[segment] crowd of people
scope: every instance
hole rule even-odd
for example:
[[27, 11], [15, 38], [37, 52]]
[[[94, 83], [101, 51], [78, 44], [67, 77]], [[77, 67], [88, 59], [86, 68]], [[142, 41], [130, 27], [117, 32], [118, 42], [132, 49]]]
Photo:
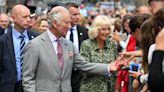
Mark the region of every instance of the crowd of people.
[[78, 5], [74, 2], [68, 2], [63, 5], [58, 5], [53, 7], [48, 11], [39, 15], [36, 13], [31, 14], [29, 8], [25, 5], [20, 4], [14, 5], [10, 13], [1, 13], [0, 16], [0, 92], [163, 92], [164, 90], [164, 67], [164, 42], [163, 44], [164, 36], [164, 0], [148, 0], [148, 6], [144, 5], [138, 7], [132, 12], [127, 12], [126, 7], [112, 10], [105, 9], [101, 9], [100, 2], [96, 4], [94, 9], [87, 11], [84, 4]]

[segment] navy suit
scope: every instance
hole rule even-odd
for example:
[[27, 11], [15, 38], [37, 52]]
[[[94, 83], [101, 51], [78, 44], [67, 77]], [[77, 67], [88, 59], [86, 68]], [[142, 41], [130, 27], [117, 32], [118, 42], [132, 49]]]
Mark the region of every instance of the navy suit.
[[[82, 78], [82, 76], [79, 70], [74, 70], [73, 68], [71, 80], [72, 86], [72, 92], [79, 92], [81, 80]], [[77, 29], [79, 44], [79, 51], [80, 49], [81, 44], [84, 40], [88, 39], [88, 30], [85, 28], [79, 25], [77, 25]]]
[[3, 30], [0, 26], [0, 36], [4, 34], [4, 28]]
[[[16, 62], [15, 57], [13, 42], [12, 32], [12, 28], [11, 26], [8, 30], [8, 33], [1, 36], [0, 39], [0, 91], [5, 92], [14, 92], [15, 84], [17, 80]], [[38, 35], [37, 33], [33, 31], [27, 30], [27, 32], [29, 40], [30, 40]]]

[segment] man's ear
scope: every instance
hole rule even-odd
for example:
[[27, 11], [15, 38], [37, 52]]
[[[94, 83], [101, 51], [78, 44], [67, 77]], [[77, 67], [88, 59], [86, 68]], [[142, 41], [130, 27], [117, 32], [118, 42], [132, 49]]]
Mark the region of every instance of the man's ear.
[[56, 29], [57, 27], [57, 21], [56, 20], [52, 20], [52, 24]]
[[11, 17], [14, 22], [16, 18], [16, 17], [17, 16], [13, 15]]

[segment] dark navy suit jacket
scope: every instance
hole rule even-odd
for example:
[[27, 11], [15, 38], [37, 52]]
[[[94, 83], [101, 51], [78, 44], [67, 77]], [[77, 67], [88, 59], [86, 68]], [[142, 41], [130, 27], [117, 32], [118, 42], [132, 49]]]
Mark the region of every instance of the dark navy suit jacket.
[[[0, 92], [14, 92], [15, 84], [17, 79], [16, 64], [14, 49], [13, 42], [12, 32], [12, 28], [11, 26], [8, 30], [8, 33], [1, 36], [0, 39]], [[30, 40], [38, 35], [39, 34], [33, 31], [28, 30], [27, 32], [29, 39]]]
[[4, 34], [4, 28], [3, 30], [0, 26], [0, 36]]

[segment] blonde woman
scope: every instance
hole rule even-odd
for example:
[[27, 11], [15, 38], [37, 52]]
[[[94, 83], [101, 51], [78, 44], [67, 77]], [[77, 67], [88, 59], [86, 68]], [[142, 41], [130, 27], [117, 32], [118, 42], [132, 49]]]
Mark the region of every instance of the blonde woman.
[[[81, 46], [80, 53], [83, 56], [89, 61], [93, 63], [109, 63], [115, 60], [116, 54], [116, 47], [114, 43], [109, 39], [109, 36], [111, 32], [111, 25], [110, 21], [108, 17], [104, 15], [100, 15], [96, 17], [91, 26], [90, 31], [88, 31], [89, 39], [88, 39], [84, 41], [83, 42]], [[107, 77], [96, 75], [97, 76], [90, 74], [84, 74], [81, 85], [80, 92], [111, 92], [110, 84], [111, 80]]]
[[48, 26], [48, 22], [46, 18], [41, 18], [37, 20], [35, 26], [34, 30], [38, 32], [42, 32], [41, 33], [47, 30]]

